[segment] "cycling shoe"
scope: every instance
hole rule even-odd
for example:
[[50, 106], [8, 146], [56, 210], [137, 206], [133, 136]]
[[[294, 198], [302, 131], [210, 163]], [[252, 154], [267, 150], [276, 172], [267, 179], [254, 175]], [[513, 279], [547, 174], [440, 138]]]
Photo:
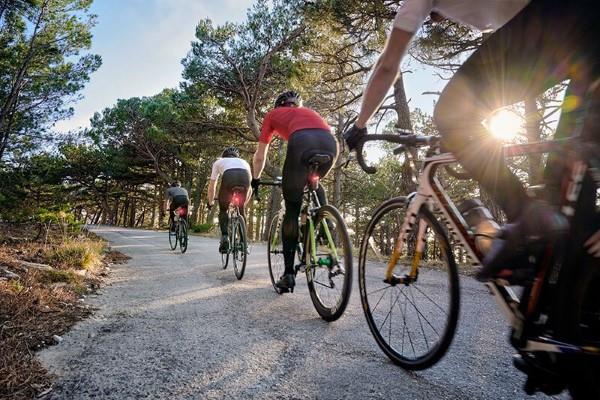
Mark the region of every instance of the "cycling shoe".
[[228, 237], [227, 235], [223, 235], [219, 246], [219, 250], [221, 253], [225, 253], [229, 251], [229, 242]]
[[[490, 250], [483, 259], [483, 265], [476, 274], [476, 279], [483, 282], [496, 278], [500, 278], [510, 281], [514, 284], [520, 284], [521, 278], [512, 275], [529, 276], [521, 272], [533, 269], [528, 260], [528, 250], [539, 244], [555, 242], [568, 232], [568, 222], [564, 216], [546, 203], [539, 201], [532, 201], [524, 210], [517, 222], [505, 225], [498, 233], [493, 242]], [[520, 274], [512, 274], [517, 270], [521, 270]]]
[[295, 278], [294, 274], [284, 274], [275, 285], [278, 289], [280, 289], [282, 293], [293, 292], [295, 284]]

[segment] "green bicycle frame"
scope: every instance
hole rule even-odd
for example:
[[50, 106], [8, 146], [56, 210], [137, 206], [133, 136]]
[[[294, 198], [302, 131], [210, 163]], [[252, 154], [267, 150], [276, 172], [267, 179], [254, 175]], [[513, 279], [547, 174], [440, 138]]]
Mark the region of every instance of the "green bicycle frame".
[[[308, 218], [309, 226], [309, 236], [311, 252], [311, 262], [316, 265], [318, 261], [316, 258], [317, 251], [315, 230], [314, 223], [312, 218]], [[326, 222], [322, 222], [322, 226], [328, 241], [328, 245], [329, 249], [333, 254], [336, 262], [338, 259], [337, 249], [333, 244], [331, 233], [328, 226]], [[325, 219], [322, 220], [325, 221]]]

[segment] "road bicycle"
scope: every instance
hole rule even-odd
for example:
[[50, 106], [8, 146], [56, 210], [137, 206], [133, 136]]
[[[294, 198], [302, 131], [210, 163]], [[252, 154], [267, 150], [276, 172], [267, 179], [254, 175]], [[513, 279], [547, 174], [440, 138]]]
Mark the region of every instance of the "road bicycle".
[[228, 233], [228, 242], [227, 251], [221, 252], [222, 265], [223, 269], [227, 268], [231, 256], [233, 263], [234, 273], [238, 280], [242, 279], [245, 272], [248, 251], [245, 221], [239, 210], [239, 206], [246, 201], [246, 194], [247, 188], [240, 186], [236, 186], [231, 189], [232, 197], [229, 205], [228, 212], [229, 221], [227, 229]]
[[175, 250], [179, 243], [180, 250], [182, 254], [186, 252], [188, 245], [188, 236], [187, 213], [187, 209], [184, 207], [180, 207], [175, 210], [175, 216], [173, 220], [169, 217], [169, 229], [168, 234], [169, 238], [169, 242], [171, 250]]
[[[321, 205], [316, 193], [320, 180], [318, 173], [319, 166], [331, 161], [331, 155], [316, 154], [308, 160], [308, 178], [301, 207], [299, 236], [297, 254], [300, 263], [295, 266], [295, 273], [305, 272], [308, 288], [313, 305], [320, 316], [327, 321], [337, 320], [345, 311], [350, 297], [352, 283], [353, 259], [350, 239], [345, 222], [337, 209], [331, 205]], [[277, 215], [272, 220], [269, 226], [269, 232], [267, 245], [269, 273], [274, 290], [280, 295], [284, 292], [275, 284], [285, 271], [282, 238], [282, 227], [285, 211], [283, 205]], [[261, 185], [281, 186], [281, 181], [261, 182]], [[258, 199], [258, 190], [255, 194]]]
[[[482, 241], [490, 242], [494, 235], [482, 234], [467, 222], [469, 216], [460, 212], [443, 187], [442, 171], [462, 180], [466, 177], [449, 166], [457, 161], [452, 154], [440, 152], [440, 138], [410, 134], [366, 135], [357, 147], [357, 161], [366, 172], [374, 173], [376, 169], [366, 164], [362, 154], [363, 145], [368, 141], [381, 140], [401, 144], [393, 153], [414, 153], [427, 149], [416, 192], [404, 197], [396, 197], [381, 204], [373, 213], [362, 240], [359, 255], [359, 289], [364, 312], [370, 330], [380, 348], [396, 364], [406, 369], [417, 370], [428, 368], [440, 360], [452, 342], [457, 324], [460, 304], [459, 275], [454, 251], [461, 245], [475, 265], [482, 264]], [[556, 186], [562, 188], [559, 205], [570, 224], [568, 236], [528, 249], [527, 258], [528, 267], [514, 273], [522, 279], [523, 292], [518, 297], [505, 279], [496, 279], [485, 284], [512, 326], [510, 342], [519, 352], [513, 363], [528, 376], [524, 389], [530, 395], [539, 390], [551, 395], [567, 388], [575, 398], [599, 398], [600, 388], [600, 259], [589, 256], [582, 245], [600, 226], [600, 146], [580, 134], [569, 138], [526, 144], [503, 146], [504, 157], [512, 157], [554, 152], [565, 165]], [[546, 192], [545, 188], [537, 188], [538, 196]]]

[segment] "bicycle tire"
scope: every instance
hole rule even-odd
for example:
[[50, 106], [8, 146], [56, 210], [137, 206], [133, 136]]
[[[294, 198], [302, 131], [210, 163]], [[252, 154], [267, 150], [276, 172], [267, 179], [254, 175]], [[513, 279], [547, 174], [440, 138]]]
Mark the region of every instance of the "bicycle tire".
[[277, 281], [284, 271], [284, 267], [283, 250], [281, 236], [281, 214], [277, 214], [272, 220], [269, 229], [269, 233], [267, 245], [267, 253], [269, 272], [272, 285], [276, 293], [281, 294], [283, 293], [281, 289], [276, 286]]
[[[563, 327], [569, 339], [580, 345], [596, 348], [600, 347], [600, 259], [585, 256], [582, 265], [572, 287], [574, 294], [572, 301], [560, 305], [572, 316], [567, 326]], [[568, 390], [574, 399], [583, 399], [600, 398], [600, 361], [597, 356], [579, 357], [576, 362], [569, 358], [569, 372], [572, 378]]]
[[239, 281], [243, 278], [246, 266], [247, 254], [246, 231], [245, 223], [243, 218], [238, 217], [234, 225], [234, 229], [232, 243], [232, 253], [234, 273]]
[[[329, 220], [335, 223], [336, 231], [337, 235], [342, 235], [336, 237], [338, 243], [342, 246], [343, 254], [340, 258], [343, 263], [343, 271], [342, 286], [339, 297], [332, 306], [325, 304], [315, 285], [315, 270], [317, 268], [323, 272], [327, 269], [329, 282], [332, 287], [331, 270], [329, 267], [315, 267], [307, 268], [306, 272], [308, 287], [311, 299], [318, 314], [325, 320], [329, 322], [339, 319], [343, 314], [349, 301], [352, 287], [352, 279], [353, 265], [351, 241], [344, 221], [341, 215], [337, 209], [330, 205], [323, 205], [319, 209], [316, 215], [315, 222], [316, 231], [323, 220]], [[311, 258], [309, 254], [310, 246], [307, 246], [307, 255], [306, 257], [307, 263]], [[335, 234], [330, 232], [332, 236]]]
[[[391, 342], [392, 319], [389, 315], [389, 325], [390, 335], [387, 341], [382, 331], [385, 327], [386, 320], [378, 327], [373, 314], [384, 296], [371, 308], [366, 278], [367, 260], [370, 239], [377, 225], [386, 214], [395, 210], [406, 208], [406, 198], [399, 197], [392, 201], [388, 201], [382, 204], [374, 213], [367, 227], [361, 243], [359, 255], [359, 288], [362, 306], [369, 328], [379, 347], [396, 365], [408, 370], [420, 370], [425, 369], [435, 364], [444, 356], [452, 342], [456, 329], [459, 314], [460, 302], [459, 280], [457, 267], [452, 253], [449, 240], [442, 227], [427, 207], [422, 207], [418, 214], [418, 218], [423, 218], [429, 227], [433, 229], [434, 237], [441, 242], [440, 251], [445, 262], [449, 285], [448, 292], [449, 297], [447, 317], [443, 331], [435, 345], [430, 350], [427, 342], [427, 353], [417, 357], [413, 346], [414, 358], [410, 358], [397, 351], [388, 341]], [[416, 308], [414, 294], [412, 300], [418, 320], [421, 322], [420, 311]], [[407, 307], [405, 306], [402, 335], [405, 334]], [[406, 299], [404, 303], [408, 305], [410, 301], [408, 296], [404, 295]], [[391, 306], [391, 310], [396, 304], [399, 295]], [[404, 347], [404, 337], [403, 335], [402, 347]], [[396, 293], [392, 292], [390, 299]], [[415, 287], [416, 281], [411, 284]], [[399, 306], [400, 311], [403, 307]], [[388, 264], [384, 263], [384, 267]], [[417, 279], [421, 276], [417, 275]]]
[[187, 223], [185, 219], [180, 221], [179, 231], [180, 229], [179, 238], [179, 244], [181, 253], [183, 254], [187, 251], [188, 243], [188, 238]]
[[230, 251], [229, 250], [225, 252], [221, 252], [222, 268], [224, 270], [227, 268], [228, 264]]
[[178, 229], [177, 225], [175, 231], [171, 231], [172, 220], [170, 218], [169, 220], [168, 235], [169, 239], [169, 243], [170, 249], [174, 251], [177, 247], [177, 230]]

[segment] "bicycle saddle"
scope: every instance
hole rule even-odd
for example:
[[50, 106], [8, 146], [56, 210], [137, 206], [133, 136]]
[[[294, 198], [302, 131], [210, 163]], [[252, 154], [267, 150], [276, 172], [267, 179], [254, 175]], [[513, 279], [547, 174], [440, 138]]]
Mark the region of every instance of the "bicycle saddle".
[[332, 156], [328, 154], [314, 154], [307, 160], [308, 164], [315, 165], [313, 164], [320, 165], [325, 164], [331, 161], [332, 160]]
[[235, 186], [231, 188], [231, 191], [235, 193], [236, 192], [243, 193], [247, 191], [246, 187], [242, 186]]

